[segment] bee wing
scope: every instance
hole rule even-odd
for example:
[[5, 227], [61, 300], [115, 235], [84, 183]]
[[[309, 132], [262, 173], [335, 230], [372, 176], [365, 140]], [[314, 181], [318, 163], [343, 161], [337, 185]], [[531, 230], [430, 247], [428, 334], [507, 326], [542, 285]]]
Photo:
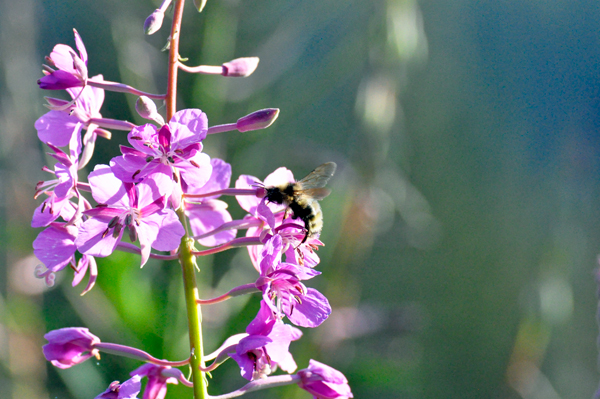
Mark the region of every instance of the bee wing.
[[333, 162], [329, 162], [321, 165], [314, 170], [308, 175], [296, 183], [300, 186], [300, 190], [304, 191], [312, 189], [316, 189], [324, 187], [328, 181], [333, 175], [336, 169], [337, 165]]
[[312, 189], [309, 189], [301, 190], [295, 193], [300, 194], [306, 196], [314, 200], [321, 200], [326, 197], [331, 193], [331, 190], [326, 188], [316, 188]]

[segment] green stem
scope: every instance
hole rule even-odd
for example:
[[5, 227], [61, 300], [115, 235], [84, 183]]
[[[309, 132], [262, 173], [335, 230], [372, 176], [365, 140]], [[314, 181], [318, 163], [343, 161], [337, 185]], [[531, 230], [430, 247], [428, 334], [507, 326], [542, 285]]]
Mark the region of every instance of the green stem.
[[[195, 258], [191, 252], [193, 248], [193, 241], [186, 229], [186, 234], [182, 237], [179, 254], [179, 260], [182, 267], [185, 298], [187, 313], [191, 354], [190, 359], [194, 395], [195, 399], [207, 399], [208, 397], [205, 374], [200, 370], [200, 366], [204, 367], [201, 323], [202, 317], [200, 305], [196, 302], [200, 299], [197, 287], [195, 271]], [[179, 51], [179, 43], [184, 0], [177, 0], [175, 4], [171, 33], [168, 72], [168, 81], [166, 103], [166, 111], [167, 121], [171, 119], [176, 112], [177, 78]], [[181, 206], [176, 212], [182, 224], [187, 225], [186, 216]]]

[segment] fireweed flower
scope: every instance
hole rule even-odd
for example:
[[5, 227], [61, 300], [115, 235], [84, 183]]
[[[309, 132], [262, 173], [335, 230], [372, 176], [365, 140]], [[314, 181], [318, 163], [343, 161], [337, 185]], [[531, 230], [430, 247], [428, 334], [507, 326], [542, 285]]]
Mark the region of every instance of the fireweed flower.
[[[45, 143], [50, 143], [60, 147], [67, 145], [76, 131], [76, 127], [78, 123], [82, 123], [87, 130], [86, 136], [84, 139], [84, 143], [90, 140], [93, 133], [98, 126], [92, 121], [103, 118], [100, 112], [104, 99], [104, 90], [96, 87], [87, 86], [82, 89], [67, 89], [67, 91], [75, 101], [70, 106], [68, 101], [48, 98], [51, 110], [38, 119], [35, 123], [35, 127], [38, 132], [38, 136], [41, 141]], [[104, 79], [101, 74], [92, 78], [100, 81]], [[68, 108], [60, 109], [65, 106]]]
[[172, 368], [168, 366], [161, 366], [148, 363], [138, 368], [130, 373], [131, 376], [147, 377], [148, 379], [144, 392], [143, 399], [163, 399], [167, 392], [167, 383], [174, 384], [178, 384], [178, 379], [170, 375], [164, 375], [170, 373], [176, 373], [181, 374], [181, 371]]
[[116, 178], [107, 165], [97, 165], [94, 171], [90, 173], [89, 180], [92, 191], [92, 195], [97, 202], [102, 205], [83, 213], [90, 218], [83, 223], [75, 243], [80, 252], [89, 255], [104, 257], [110, 255], [120, 241], [126, 226], [129, 231], [129, 236], [132, 242], [139, 240], [141, 251], [141, 265], [143, 266], [149, 258], [151, 247], [160, 251], [170, 251], [178, 248], [181, 237], [185, 234], [183, 227], [174, 211], [170, 209], [164, 209], [166, 200], [158, 188], [158, 182], [150, 178], [135, 186], [131, 183], [125, 183]]
[[95, 399], [137, 399], [137, 395], [141, 389], [141, 377], [138, 375], [134, 375], [133, 377], [126, 381], [121, 384], [117, 381], [111, 383], [106, 391], [96, 397]]
[[48, 181], [40, 182], [36, 185], [36, 197], [42, 193], [50, 195], [34, 212], [32, 223], [32, 227], [41, 227], [46, 226], [57, 219], [59, 216], [68, 221], [75, 216], [74, 207], [76, 205], [69, 201], [73, 196], [79, 196], [77, 189], [77, 183], [78, 157], [81, 151], [81, 138], [78, 132], [82, 129], [79, 122], [76, 135], [71, 136], [69, 150], [69, 155], [51, 144], [48, 145], [54, 152], [53, 157], [59, 161], [54, 167], [54, 172], [47, 168], [43, 170], [54, 174], [56, 178]]
[[327, 299], [319, 291], [305, 286], [299, 281], [311, 278], [321, 273], [310, 268], [290, 263], [284, 263], [280, 262], [281, 251], [283, 247], [281, 236], [275, 234], [264, 246], [260, 266], [260, 276], [254, 285], [263, 292], [263, 300], [279, 318], [283, 312], [293, 324], [303, 327], [317, 327], [331, 314], [331, 308]]
[[135, 148], [121, 147], [123, 155], [112, 159], [110, 163], [113, 173], [124, 182], [140, 182], [147, 176], [160, 174], [173, 181], [173, 167], [180, 171], [182, 180], [189, 186], [202, 186], [207, 182], [211, 174], [210, 158], [201, 152], [202, 148], [201, 142], [206, 136], [208, 122], [205, 114], [198, 109], [186, 109], [176, 113], [168, 124], [158, 129], [153, 124], [148, 124], [136, 127], [128, 134], [128, 141]]
[[261, 300], [261, 307], [258, 314], [246, 329], [248, 336], [244, 338], [237, 344], [235, 352], [229, 353], [230, 357], [236, 361], [241, 369], [241, 375], [248, 380], [255, 380], [267, 376], [278, 367], [289, 373], [294, 372], [297, 366], [289, 350], [290, 342], [297, 340], [302, 336], [302, 332], [298, 329], [285, 324], [280, 320], [273, 318], [273, 313], [265, 302]]
[[[200, 244], [206, 246], [214, 246], [222, 244], [231, 240], [236, 237], [237, 230], [233, 229], [224, 230], [214, 234], [207, 234], [221, 226], [225, 223], [233, 221], [227, 209], [227, 203], [217, 199], [217, 196], [213, 196], [191, 201], [186, 201], [185, 208], [193, 234], [197, 237]], [[184, 194], [203, 194], [218, 191], [229, 187], [231, 176], [231, 166], [222, 160], [213, 157], [210, 162], [212, 169], [210, 177], [204, 185], [200, 186], [191, 186], [182, 181]]]
[[98, 350], [93, 347], [100, 342], [100, 339], [89, 332], [88, 328], [64, 328], [51, 331], [44, 335], [44, 339], [48, 340], [48, 344], [43, 346], [43, 351], [45, 358], [58, 368], [65, 369], [82, 362], [97, 354]]
[[275, 215], [272, 213], [271, 208], [267, 206], [265, 198], [258, 204], [256, 212], [257, 216], [267, 224], [270, 230], [265, 236], [266, 240], [276, 234], [282, 237], [283, 247], [281, 251], [285, 256], [286, 263], [293, 263], [302, 266], [315, 267], [320, 261], [315, 251], [323, 244], [320, 240], [314, 237], [310, 237], [305, 240], [305, 232], [304, 223], [298, 224], [298, 222], [290, 218], [283, 220], [281, 214]]
[[300, 370], [297, 374], [300, 378], [299, 386], [313, 395], [314, 399], [342, 399], [353, 398], [348, 382], [344, 375], [336, 369], [319, 362], [311, 359], [307, 369]]
[[60, 90], [75, 87], [81, 87], [86, 85], [88, 77], [87, 66], [88, 57], [85, 47], [78, 32], [74, 29], [75, 41], [79, 54], [78, 56], [73, 49], [69, 45], [60, 44], [56, 45], [50, 55], [46, 59], [51, 65], [57, 69], [48, 68], [43, 72], [47, 75], [38, 80], [38, 84], [41, 89], [52, 90]]

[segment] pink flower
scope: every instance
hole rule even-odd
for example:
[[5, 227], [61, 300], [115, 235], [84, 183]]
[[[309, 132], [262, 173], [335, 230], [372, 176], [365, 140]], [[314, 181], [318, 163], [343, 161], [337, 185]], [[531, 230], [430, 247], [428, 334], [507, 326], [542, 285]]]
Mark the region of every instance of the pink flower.
[[97, 165], [93, 172], [88, 176], [94, 199], [101, 205], [83, 213], [91, 217], [82, 224], [78, 235], [75, 241], [77, 248], [81, 253], [94, 256], [105, 257], [111, 254], [121, 240], [125, 227], [129, 232], [131, 242], [139, 241], [141, 252], [141, 265], [143, 266], [150, 256], [151, 248], [161, 251], [170, 251], [178, 248], [181, 238], [185, 232], [183, 227], [174, 211], [170, 209], [165, 209], [165, 197], [160, 192], [160, 183], [150, 178], [135, 186], [131, 183], [125, 183], [115, 177], [108, 165]]
[[[208, 121], [206, 116], [200, 109], [186, 109], [176, 113], [168, 124], [158, 129], [153, 124], [147, 124], [135, 127], [128, 135], [128, 141], [135, 148], [121, 147], [123, 155], [112, 159], [110, 163], [113, 173], [124, 182], [140, 182], [147, 176], [159, 174], [173, 181], [173, 168], [178, 168], [182, 179], [188, 186], [202, 186], [207, 182], [211, 174], [210, 158], [201, 152], [202, 148], [202, 140], [206, 137]], [[164, 191], [169, 196], [171, 186]]]
[[260, 276], [254, 285], [263, 292], [263, 300], [278, 317], [283, 316], [279, 313], [285, 313], [290, 321], [296, 325], [303, 327], [317, 327], [331, 314], [331, 308], [326, 297], [318, 291], [312, 288], [308, 288], [300, 281], [312, 278], [321, 273], [308, 267], [280, 261], [283, 245], [281, 235], [275, 235], [267, 241], [263, 248], [260, 264]]
[[228, 355], [240, 365], [242, 376], [249, 380], [257, 380], [268, 375], [278, 367], [289, 373], [293, 372], [297, 366], [289, 350], [290, 343], [299, 339], [302, 335], [301, 331], [274, 318], [271, 311], [265, 302], [261, 300], [261, 308], [255, 319], [249, 325], [246, 330], [249, 335], [241, 340], [237, 345], [235, 352]]
[[60, 90], [75, 87], [80, 87], [85, 86], [87, 79], [87, 53], [82, 40], [77, 31], [74, 28], [75, 41], [79, 54], [78, 56], [71, 47], [63, 44], [56, 45], [50, 55], [46, 60], [54, 67], [58, 70], [51, 69], [44, 72], [47, 75], [38, 80], [38, 84], [41, 89], [54, 90]]
[[317, 361], [310, 359], [308, 369], [300, 370], [297, 374], [301, 379], [299, 386], [313, 395], [314, 399], [345, 399], [353, 397], [347, 380], [343, 374], [337, 370]]
[[51, 362], [54, 366], [64, 369], [83, 362], [91, 357], [96, 355], [98, 351], [93, 346], [100, 343], [100, 339], [89, 332], [88, 328], [65, 328], [51, 331], [43, 337], [48, 340], [48, 344], [43, 346], [43, 353], [47, 360]]

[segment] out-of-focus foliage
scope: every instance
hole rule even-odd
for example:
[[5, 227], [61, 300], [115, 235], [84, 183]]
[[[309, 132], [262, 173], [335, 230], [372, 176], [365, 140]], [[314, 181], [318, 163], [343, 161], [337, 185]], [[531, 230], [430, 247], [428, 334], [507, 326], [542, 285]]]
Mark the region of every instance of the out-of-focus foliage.
[[[271, 106], [282, 109], [278, 121], [266, 131], [227, 133], [205, 139], [205, 152], [232, 162], [234, 178], [243, 173], [263, 177], [282, 164], [302, 176], [324, 161], [336, 161], [340, 169], [330, 184], [333, 194], [322, 202], [325, 218], [318, 289], [327, 295], [335, 309], [331, 319], [290, 348], [301, 368], [313, 357], [346, 373], [356, 398], [590, 398], [597, 385], [595, 268], [600, 246], [599, 207], [600, 10], [595, 0], [514, 2], [382, 0], [209, 0], [200, 15], [190, 2], [184, 21], [181, 53], [189, 65], [221, 63], [241, 56], [260, 56], [259, 69], [247, 79], [181, 75], [179, 107], [199, 107], [208, 114], [210, 125], [232, 122], [251, 111]], [[138, 362], [107, 355], [68, 370], [58, 370], [45, 363], [40, 350], [46, 330], [84, 324], [105, 341], [137, 346], [159, 357], [178, 359], [188, 356], [180, 270], [177, 263], [150, 262], [140, 271], [134, 256], [121, 254], [99, 261], [99, 285], [82, 298], [70, 285], [71, 271], [62, 272], [63, 281], [50, 290], [33, 278], [32, 242], [37, 232], [29, 227], [35, 183], [43, 177], [40, 167], [50, 161], [36, 140], [33, 123], [44, 111], [41, 91], [35, 85], [43, 58], [57, 42], [72, 45], [72, 28], [77, 28], [88, 48], [90, 75], [98, 74], [152, 92], [163, 92], [166, 82], [165, 28], [149, 38], [143, 35], [143, 21], [159, 4], [149, 1], [3, 0], [0, 9], [0, 398], [89, 398], [101, 393], [112, 380], [125, 380]], [[203, 298], [256, 278], [243, 250], [199, 260]], [[204, 311], [207, 350], [215, 349], [228, 334], [241, 332], [258, 310], [258, 298], [238, 298]], [[213, 394], [237, 388], [244, 383], [235, 364], [230, 361], [213, 373], [209, 389]], [[140, 122], [133, 112], [134, 97], [108, 92], [102, 115]], [[126, 135], [115, 132], [112, 142], [99, 141], [94, 162], [108, 162]], [[307, 398], [298, 388], [290, 387], [253, 394], [255, 398]], [[169, 387], [169, 397], [186, 397], [185, 387]], [[243, 214], [232, 200], [229, 208], [236, 217]]]

